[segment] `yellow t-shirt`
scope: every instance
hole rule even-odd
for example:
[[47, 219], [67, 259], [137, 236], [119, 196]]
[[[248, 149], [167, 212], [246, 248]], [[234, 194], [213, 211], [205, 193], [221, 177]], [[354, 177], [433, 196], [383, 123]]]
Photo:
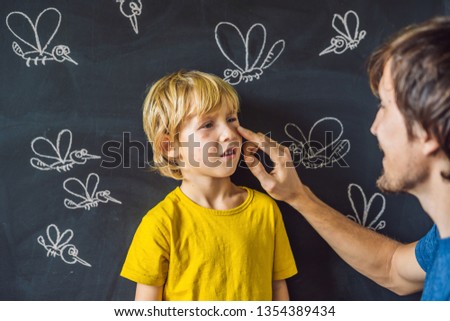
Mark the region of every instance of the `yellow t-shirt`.
[[228, 210], [215, 210], [202, 207], [191, 200], [178, 187], [145, 215], [135, 234], [120, 276], [142, 284], [157, 286], [164, 286], [163, 300], [272, 300], [272, 281], [285, 279], [298, 273], [280, 211], [275, 201], [263, 193], [244, 187], [248, 193], [246, 200], [238, 207]]

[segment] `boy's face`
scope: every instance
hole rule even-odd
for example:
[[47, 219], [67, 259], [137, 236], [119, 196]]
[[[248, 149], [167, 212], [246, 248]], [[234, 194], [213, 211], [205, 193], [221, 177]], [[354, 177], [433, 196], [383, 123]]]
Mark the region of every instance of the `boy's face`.
[[239, 125], [239, 121], [236, 113], [232, 113], [225, 102], [216, 111], [202, 116], [194, 116], [186, 119], [180, 129], [179, 136], [178, 163], [184, 177], [196, 177], [203, 176], [215, 178], [222, 178], [231, 176], [236, 170], [240, 157], [241, 152], [242, 138], [238, 133], [236, 129]]

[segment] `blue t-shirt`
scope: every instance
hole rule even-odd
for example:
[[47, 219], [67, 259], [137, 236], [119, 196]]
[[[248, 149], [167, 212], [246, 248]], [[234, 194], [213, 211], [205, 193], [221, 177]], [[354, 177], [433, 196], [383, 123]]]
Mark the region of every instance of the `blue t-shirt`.
[[426, 301], [433, 300], [441, 301], [450, 300], [450, 238], [441, 239], [436, 224], [432, 228], [418, 243], [415, 250], [417, 261], [426, 273], [425, 283], [421, 299]]

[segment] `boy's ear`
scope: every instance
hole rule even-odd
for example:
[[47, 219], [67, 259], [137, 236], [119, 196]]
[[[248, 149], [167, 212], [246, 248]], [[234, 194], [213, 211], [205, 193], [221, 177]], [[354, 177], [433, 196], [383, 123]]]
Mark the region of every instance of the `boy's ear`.
[[164, 135], [164, 136], [160, 143], [160, 147], [163, 151], [165, 156], [172, 159], [177, 157], [178, 155], [175, 142], [173, 140], [172, 141], [168, 135]]

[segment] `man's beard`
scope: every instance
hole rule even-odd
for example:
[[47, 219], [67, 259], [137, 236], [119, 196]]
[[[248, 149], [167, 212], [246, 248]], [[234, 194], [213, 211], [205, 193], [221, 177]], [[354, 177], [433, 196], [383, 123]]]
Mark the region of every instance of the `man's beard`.
[[408, 192], [412, 190], [422, 183], [427, 180], [430, 174], [429, 168], [418, 163], [413, 160], [412, 162], [408, 164], [402, 176], [398, 175], [395, 177], [389, 177], [386, 173], [384, 168], [382, 174], [378, 179], [376, 183], [377, 187], [384, 193], [401, 193]]

